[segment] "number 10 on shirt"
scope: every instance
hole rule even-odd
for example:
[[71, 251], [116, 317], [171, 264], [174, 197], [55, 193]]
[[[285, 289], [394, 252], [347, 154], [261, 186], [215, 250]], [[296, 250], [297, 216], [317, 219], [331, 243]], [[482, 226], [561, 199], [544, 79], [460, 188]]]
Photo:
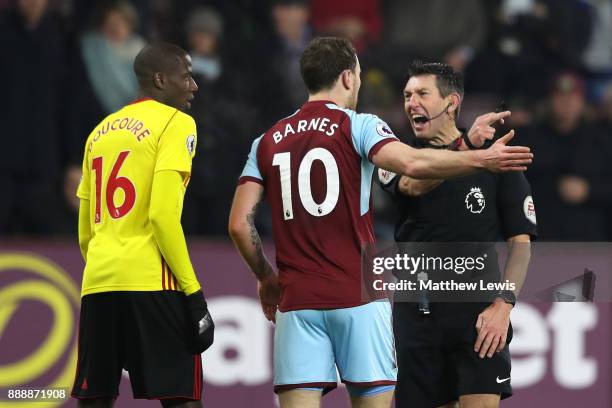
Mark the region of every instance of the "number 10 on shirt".
[[[111, 217], [117, 219], [126, 215], [133, 207], [135, 203], [136, 191], [134, 184], [126, 177], [118, 176], [119, 171], [130, 152], [124, 151], [118, 155], [117, 159], [113, 165], [111, 172], [106, 183], [105, 194], [106, 205]], [[103, 157], [95, 157], [92, 161], [92, 169], [95, 173], [96, 192], [95, 203], [95, 223], [101, 222], [101, 205], [103, 166]], [[124, 194], [124, 201], [119, 207], [115, 206], [114, 199], [114, 195], [117, 190], [122, 190]]]
[[[306, 211], [313, 216], [318, 217], [324, 216], [332, 212], [338, 202], [340, 186], [338, 167], [335, 159], [331, 153], [324, 148], [315, 148], [308, 151], [299, 165], [297, 185], [301, 204]], [[293, 213], [291, 179], [291, 152], [285, 152], [283, 153], [276, 153], [273, 157], [273, 166], [279, 166], [284, 221], [293, 219]], [[322, 161], [325, 171], [327, 188], [327, 192], [324, 200], [320, 203], [316, 203], [312, 195], [311, 186], [311, 171], [314, 160]]]

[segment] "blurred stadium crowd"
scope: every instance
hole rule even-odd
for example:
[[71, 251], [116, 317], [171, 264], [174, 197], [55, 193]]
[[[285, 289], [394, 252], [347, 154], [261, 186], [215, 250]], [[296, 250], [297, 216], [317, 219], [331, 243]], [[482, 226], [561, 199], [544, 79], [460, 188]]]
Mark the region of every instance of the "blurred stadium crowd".
[[[207, 236], [224, 236], [232, 195], [252, 140], [281, 118], [293, 113], [307, 97], [299, 73], [299, 55], [314, 35], [340, 35], [351, 39], [357, 48], [363, 71], [359, 111], [376, 113], [390, 123], [398, 136], [411, 137], [403, 111], [403, 82], [407, 65], [414, 59], [447, 62], [465, 73], [466, 95], [459, 120], [467, 127], [477, 115], [492, 110], [503, 99], [513, 112], [509, 126], [517, 130], [516, 142], [531, 146], [536, 158], [527, 175], [533, 186], [540, 236], [542, 240], [612, 241], [612, 53], [612, 1], [606, 0], [179, 0], [88, 1], [84, 0], [0, 0], [0, 77], [4, 80], [0, 102], [0, 127], [3, 133], [0, 154], [0, 235], [5, 237], [62, 235], [76, 232], [76, 187], [79, 181], [83, 145], [90, 131], [104, 116], [135, 99], [137, 85], [132, 70], [132, 60], [146, 41], [161, 39], [178, 43], [192, 53], [194, 78], [200, 87], [190, 113], [197, 120], [199, 140], [191, 184], [185, 200], [183, 223], [186, 233]], [[384, 237], [391, 228], [395, 211], [384, 195], [375, 196], [377, 221]]]

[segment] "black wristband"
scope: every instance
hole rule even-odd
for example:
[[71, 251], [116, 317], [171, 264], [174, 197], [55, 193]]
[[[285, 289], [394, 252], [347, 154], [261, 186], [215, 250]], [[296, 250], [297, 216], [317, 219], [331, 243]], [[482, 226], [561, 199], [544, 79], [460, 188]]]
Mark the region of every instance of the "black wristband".
[[466, 132], [463, 132], [461, 136], [467, 147], [472, 150], [478, 149], [477, 147], [472, 144]]

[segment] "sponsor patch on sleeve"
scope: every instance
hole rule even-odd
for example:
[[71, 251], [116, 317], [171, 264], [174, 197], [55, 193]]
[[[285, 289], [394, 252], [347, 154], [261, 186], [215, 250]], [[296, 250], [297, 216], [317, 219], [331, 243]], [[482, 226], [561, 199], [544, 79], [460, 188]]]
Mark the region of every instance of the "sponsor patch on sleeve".
[[380, 181], [383, 185], [387, 185], [388, 184], [396, 177], [396, 173], [394, 173], [390, 171], [382, 169], [378, 169], [378, 176]]
[[186, 140], [186, 146], [188, 151], [191, 156], [194, 154], [196, 145], [196, 140], [195, 135], [189, 135]]
[[384, 137], [395, 137], [394, 133], [393, 132], [387, 124], [383, 122], [381, 122], [376, 125], [376, 130], [378, 134]]
[[537, 225], [535, 207], [533, 201], [532, 196], [527, 196], [524, 201], [523, 206], [523, 208], [525, 216], [532, 224]]

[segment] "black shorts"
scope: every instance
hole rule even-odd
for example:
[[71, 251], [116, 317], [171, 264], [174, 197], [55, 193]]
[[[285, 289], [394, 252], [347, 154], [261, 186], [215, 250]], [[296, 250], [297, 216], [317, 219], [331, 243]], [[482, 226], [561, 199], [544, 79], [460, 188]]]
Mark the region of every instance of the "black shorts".
[[167, 291], [150, 292], [109, 292], [87, 295], [82, 297], [78, 346], [78, 360], [72, 396], [76, 398], [116, 397], [123, 369], [128, 370], [134, 398], [157, 399], [176, 399], [201, 400], [202, 376], [201, 355], [189, 354], [185, 343], [188, 331], [188, 315], [185, 295], [181, 292]]
[[503, 399], [513, 395], [510, 380], [511, 363], [508, 345], [512, 338], [512, 326], [510, 325], [506, 346], [502, 352], [495, 353], [493, 357], [481, 359], [474, 350], [474, 345], [477, 338], [476, 323], [478, 315], [488, 304], [473, 304], [437, 303], [431, 305], [431, 314], [427, 316], [418, 315], [416, 303], [398, 303], [394, 304], [393, 317], [395, 341], [398, 365], [398, 378], [395, 394], [397, 408], [433, 408], [458, 400], [460, 396], [474, 394], [498, 394]]

